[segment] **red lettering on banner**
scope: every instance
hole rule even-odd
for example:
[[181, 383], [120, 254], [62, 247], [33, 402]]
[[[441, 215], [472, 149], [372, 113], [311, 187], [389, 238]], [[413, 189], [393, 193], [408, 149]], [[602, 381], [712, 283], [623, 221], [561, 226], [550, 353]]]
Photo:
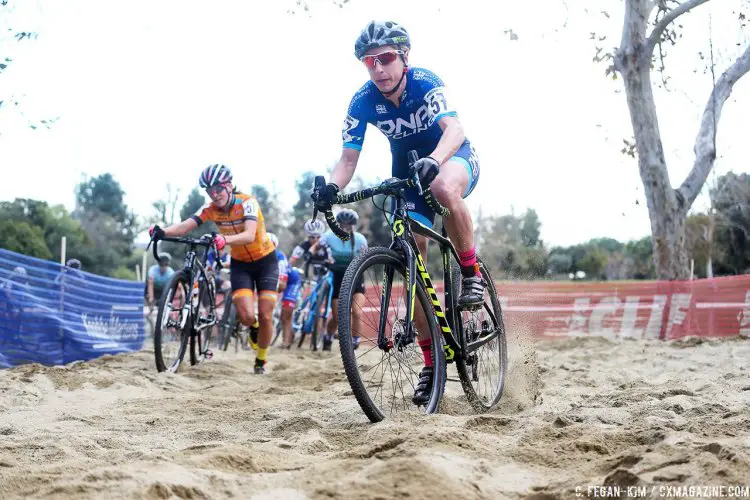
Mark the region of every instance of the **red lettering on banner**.
[[[609, 338], [662, 339], [671, 340], [693, 335], [717, 337], [743, 335], [750, 336], [750, 275], [681, 282], [644, 281], [640, 282], [497, 282], [497, 288], [508, 334], [540, 337], [601, 336]], [[368, 295], [372, 293], [372, 304], [379, 304], [380, 290], [368, 286]], [[437, 290], [442, 304], [441, 290]]]

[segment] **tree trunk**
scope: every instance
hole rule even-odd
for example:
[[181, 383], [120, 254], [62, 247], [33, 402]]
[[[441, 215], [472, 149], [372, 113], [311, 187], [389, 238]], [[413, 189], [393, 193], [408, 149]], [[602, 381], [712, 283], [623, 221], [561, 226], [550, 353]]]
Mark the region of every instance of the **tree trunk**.
[[651, 9], [651, 3], [643, 0], [630, 0], [634, 8], [626, 12], [625, 26], [621, 47], [615, 58], [615, 66], [623, 78], [635, 138], [640, 175], [643, 183], [651, 223], [653, 254], [657, 278], [665, 280], [688, 279], [689, 267], [685, 245], [685, 233], [686, 211], [681, 207], [675, 192], [671, 185], [663, 151], [650, 76], [651, 60], [646, 33], [646, 20]]
[[623, 78], [635, 140], [640, 173], [644, 188], [651, 223], [653, 254], [657, 278], [664, 280], [683, 280], [689, 278], [689, 263], [685, 246], [686, 235], [685, 231], [687, 212], [700, 191], [713, 165], [716, 154], [715, 147], [716, 126], [724, 103], [731, 93], [734, 83], [750, 69], [750, 46], [744, 53], [721, 77], [714, 87], [703, 115], [695, 145], [696, 158], [691, 171], [679, 189], [675, 190], [671, 184], [664, 156], [650, 77], [653, 51], [667, 25], [681, 15], [708, 0], [687, 0], [664, 16], [648, 37], [646, 33], [651, 13], [657, 2], [653, 0], [626, 0], [623, 33], [620, 47], [614, 57], [614, 66]]

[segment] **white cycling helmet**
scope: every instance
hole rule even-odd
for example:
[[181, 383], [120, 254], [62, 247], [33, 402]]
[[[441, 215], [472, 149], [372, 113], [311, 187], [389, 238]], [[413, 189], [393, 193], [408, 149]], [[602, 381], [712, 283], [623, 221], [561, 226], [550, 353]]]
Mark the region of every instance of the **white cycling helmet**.
[[305, 222], [304, 228], [308, 235], [309, 236], [313, 236], [320, 237], [325, 230], [325, 225], [322, 221], [318, 220], [313, 220]]

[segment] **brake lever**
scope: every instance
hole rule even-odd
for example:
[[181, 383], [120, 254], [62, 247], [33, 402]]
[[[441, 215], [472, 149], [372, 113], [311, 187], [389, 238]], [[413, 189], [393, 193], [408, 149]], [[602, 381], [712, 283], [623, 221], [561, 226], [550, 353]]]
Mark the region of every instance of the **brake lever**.
[[411, 173], [410, 181], [414, 182], [420, 196], [424, 195], [423, 194], [423, 190], [419, 178], [418, 172], [414, 168], [414, 164], [419, 160], [418, 153], [414, 150], [409, 150], [408, 155], [409, 168]]

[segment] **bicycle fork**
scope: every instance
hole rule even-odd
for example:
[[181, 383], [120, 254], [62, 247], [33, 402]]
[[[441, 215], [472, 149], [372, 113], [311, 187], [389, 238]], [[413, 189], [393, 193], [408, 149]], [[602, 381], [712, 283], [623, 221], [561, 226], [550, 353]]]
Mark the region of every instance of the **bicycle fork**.
[[383, 291], [381, 295], [380, 313], [378, 335], [378, 347], [384, 350], [388, 350], [395, 346], [401, 351], [415, 340], [414, 317], [416, 290], [416, 268], [414, 254], [412, 248], [408, 245], [404, 245], [406, 254], [406, 289], [401, 292], [406, 294], [406, 313], [403, 332], [396, 332], [390, 340], [386, 337], [385, 328], [388, 319], [389, 309], [388, 305], [391, 297], [393, 279], [395, 270], [391, 267], [386, 267], [384, 271], [383, 282]]

